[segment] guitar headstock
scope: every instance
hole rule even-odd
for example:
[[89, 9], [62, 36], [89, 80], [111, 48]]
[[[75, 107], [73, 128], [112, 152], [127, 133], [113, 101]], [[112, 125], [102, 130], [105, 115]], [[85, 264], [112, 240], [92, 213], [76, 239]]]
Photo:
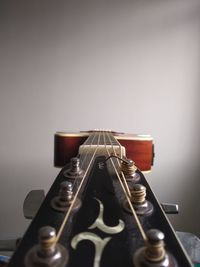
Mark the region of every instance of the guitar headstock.
[[[48, 267], [76, 267], [82, 265], [89, 267], [116, 267], [120, 266], [133, 267], [192, 267], [191, 263], [178, 240], [174, 231], [155, 196], [141, 171], [137, 169], [133, 161], [120, 156], [120, 150], [113, 149], [113, 153], [110, 153], [110, 146], [106, 148], [106, 154], [101, 147], [86, 144], [78, 158], [72, 158], [71, 163], [66, 165], [61, 171], [52, 186], [38, 212], [26, 233], [8, 266], [37, 267], [43, 266]], [[110, 140], [114, 148], [114, 141]]]

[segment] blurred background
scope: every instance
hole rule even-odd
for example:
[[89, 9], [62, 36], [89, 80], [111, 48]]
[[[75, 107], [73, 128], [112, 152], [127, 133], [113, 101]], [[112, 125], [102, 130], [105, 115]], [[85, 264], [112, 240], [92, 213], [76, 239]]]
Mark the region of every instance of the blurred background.
[[200, 121], [199, 117], [200, 75], [200, 0], [176, 0], [172, 1], [152, 0], [135, 1], [131, 0], [46, 0], [22, 1], [0, 0], [0, 239], [14, 238], [22, 235], [29, 223], [23, 216], [22, 206], [27, 193], [34, 189], [43, 189], [47, 192], [60, 169], [53, 168], [53, 136], [56, 131], [75, 131], [104, 128], [131, 133], [151, 134], [154, 138], [156, 153], [155, 164], [152, 171], [147, 178], [153, 190], [161, 202], [179, 203], [180, 215], [169, 215], [176, 230], [192, 232], [200, 237], [200, 205], [199, 201], [200, 189]]

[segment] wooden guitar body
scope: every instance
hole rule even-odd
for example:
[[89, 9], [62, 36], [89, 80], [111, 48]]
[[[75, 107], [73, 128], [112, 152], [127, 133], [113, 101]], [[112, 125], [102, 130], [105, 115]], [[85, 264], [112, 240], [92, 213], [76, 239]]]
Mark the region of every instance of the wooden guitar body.
[[[131, 134], [113, 133], [113, 135], [126, 150], [126, 154], [127, 158], [132, 159], [137, 167], [142, 171], [150, 171], [153, 164], [154, 154], [153, 138], [149, 135], [139, 135]], [[70, 161], [70, 159], [78, 154], [79, 146], [85, 142], [89, 135], [89, 132], [72, 133], [58, 132], [55, 134], [54, 145], [54, 165], [57, 167], [63, 167], [66, 163]]]

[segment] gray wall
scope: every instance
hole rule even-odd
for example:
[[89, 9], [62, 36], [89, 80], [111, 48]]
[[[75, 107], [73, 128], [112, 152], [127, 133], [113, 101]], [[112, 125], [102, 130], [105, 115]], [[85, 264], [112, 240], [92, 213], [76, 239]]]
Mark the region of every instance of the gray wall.
[[200, 81], [199, 77], [200, 59], [200, 1], [167, 1], [153, 0], [133, 1], [123, 0], [79, 1], [25, 0], [23, 1], [0, 1], [0, 8], [0, 168], [0, 239], [22, 235], [28, 224], [22, 213], [22, 204], [27, 192], [32, 189], [42, 188], [47, 191], [59, 170], [53, 167], [53, 135], [56, 130], [75, 131], [99, 128], [107, 128], [132, 133], [149, 133], [155, 138], [156, 154], [155, 165], [152, 172], [147, 177], [153, 189], [161, 201], [176, 202], [180, 204], [180, 214], [171, 218], [176, 229], [193, 232], [200, 235], [200, 207], [199, 203], [200, 165], [199, 91]]

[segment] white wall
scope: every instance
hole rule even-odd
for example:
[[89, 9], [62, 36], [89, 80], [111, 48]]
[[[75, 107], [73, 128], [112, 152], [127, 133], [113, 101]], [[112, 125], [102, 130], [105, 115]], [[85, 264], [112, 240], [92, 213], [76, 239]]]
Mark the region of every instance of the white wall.
[[176, 202], [180, 203], [180, 215], [171, 217], [176, 229], [193, 232], [200, 235], [200, 207], [199, 203], [200, 179], [200, 133], [198, 101], [199, 97], [200, 38], [199, 34], [200, 18], [200, 1], [159, 1], [98, 0], [62, 1], [45, 0], [23, 1], [2, 1], [0, 3], [0, 163], [0, 239], [19, 236], [23, 233], [28, 223], [23, 217], [22, 204], [27, 192], [33, 189], [43, 188], [47, 191], [58, 172], [53, 166], [53, 135], [56, 130], [75, 131], [99, 128], [108, 128], [125, 132], [150, 133], [155, 138], [156, 154], [155, 165], [151, 174], [147, 177], [160, 201]]

